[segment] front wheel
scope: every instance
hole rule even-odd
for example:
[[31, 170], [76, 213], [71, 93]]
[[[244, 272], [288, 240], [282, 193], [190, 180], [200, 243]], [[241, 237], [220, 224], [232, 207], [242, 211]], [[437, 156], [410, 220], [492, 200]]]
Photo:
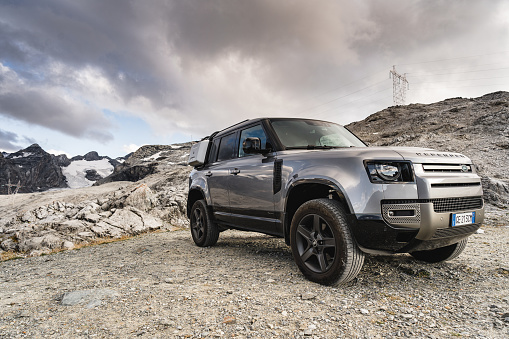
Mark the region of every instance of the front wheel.
[[190, 227], [193, 240], [197, 246], [204, 247], [212, 246], [216, 244], [219, 236], [219, 230], [217, 225], [212, 220], [209, 214], [205, 200], [197, 200], [193, 205], [190, 216]]
[[326, 285], [335, 285], [348, 282], [354, 279], [361, 269], [364, 261], [364, 255], [357, 246], [354, 241], [346, 220], [346, 213], [338, 201], [327, 199], [316, 199], [307, 202], [300, 206], [293, 217], [290, 232], [290, 239], [292, 252], [295, 262], [305, 277], [314, 282]]
[[467, 243], [467, 239], [464, 239], [459, 242], [455, 244], [431, 250], [418, 251], [410, 253], [412, 256], [418, 260], [430, 263], [436, 263], [453, 259], [461, 254], [465, 248]]

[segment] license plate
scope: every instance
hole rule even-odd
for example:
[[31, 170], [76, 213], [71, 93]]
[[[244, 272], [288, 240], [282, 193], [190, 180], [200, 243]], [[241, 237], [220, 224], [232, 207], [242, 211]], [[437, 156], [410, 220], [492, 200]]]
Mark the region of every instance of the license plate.
[[475, 223], [475, 212], [467, 212], [469, 213], [464, 213], [452, 214], [452, 226], [466, 225]]

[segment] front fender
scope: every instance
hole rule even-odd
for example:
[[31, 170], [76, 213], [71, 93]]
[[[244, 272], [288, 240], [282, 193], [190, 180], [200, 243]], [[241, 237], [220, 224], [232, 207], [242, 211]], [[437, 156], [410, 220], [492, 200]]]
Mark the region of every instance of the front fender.
[[371, 183], [365, 169], [363, 161], [365, 157], [353, 156], [346, 157], [347, 154], [340, 154], [344, 157], [319, 157], [320, 154], [311, 154], [307, 153], [308, 161], [303, 161], [291, 158], [283, 160], [283, 174], [286, 192], [284, 196], [288, 197], [290, 191], [294, 187], [302, 183], [322, 183], [328, 185], [342, 194], [350, 212], [353, 214], [373, 214], [380, 213], [380, 200], [382, 200], [384, 195], [384, 185], [376, 185]]
[[305, 184], [318, 184], [328, 186], [332, 190], [336, 191], [344, 200], [347, 204], [349, 211], [353, 211], [353, 208], [351, 202], [342, 185], [338, 181], [333, 178], [327, 177], [318, 177], [313, 177], [308, 177], [310, 178], [302, 177], [297, 178], [299, 179], [289, 181], [285, 189], [286, 193], [285, 198], [285, 206], [293, 189], [300, 185]]

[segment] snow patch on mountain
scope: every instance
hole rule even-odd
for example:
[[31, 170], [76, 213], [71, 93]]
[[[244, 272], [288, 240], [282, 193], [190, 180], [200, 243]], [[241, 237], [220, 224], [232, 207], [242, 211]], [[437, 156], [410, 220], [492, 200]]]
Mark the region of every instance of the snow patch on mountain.
[[21, 155], [15, 156], [11, 156], [8, 158], [13, 159], [17, 159], [29, 157], [33, 155], [33, 153], [27, 152], [22, 152]]
[[66, 167], [62, 167], [62, 174], [66, 177], [67, 183], [70, 188], [76, 188], [87, 187], [91, 186], [96, 182], [86, 179], [87, 171], [94, 170], [103, 178], [109, 175], [113, 172], [114, 168], [111, 164], [108, 159], [104, 158], [105, 159], [90, 161], [82, 160], [72, 161], [70, 165]]
[[159, 151], [161, 152], [158, 152], [148, 157], [143, 158], [142, 161], [154, 161], [159, 158], [164, 151]]

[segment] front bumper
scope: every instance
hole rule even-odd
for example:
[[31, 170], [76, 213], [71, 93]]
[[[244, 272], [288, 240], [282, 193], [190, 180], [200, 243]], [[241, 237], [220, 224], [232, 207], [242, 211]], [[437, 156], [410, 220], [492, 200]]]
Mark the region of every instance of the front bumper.
[[[366, 252], [410, 252], [437, 248], [456, 243], [476, 232], [484, 220], [484, 200], [480, 197], [426, 199], [410, 200], [382, 200], [381, 205], [382, 215], [359, 215], [350, 217], [353, 233], [360, 248]], [[475, 212], [475, 223], [459, 226], [452, 226], [452, 214], [464, 212]]]

